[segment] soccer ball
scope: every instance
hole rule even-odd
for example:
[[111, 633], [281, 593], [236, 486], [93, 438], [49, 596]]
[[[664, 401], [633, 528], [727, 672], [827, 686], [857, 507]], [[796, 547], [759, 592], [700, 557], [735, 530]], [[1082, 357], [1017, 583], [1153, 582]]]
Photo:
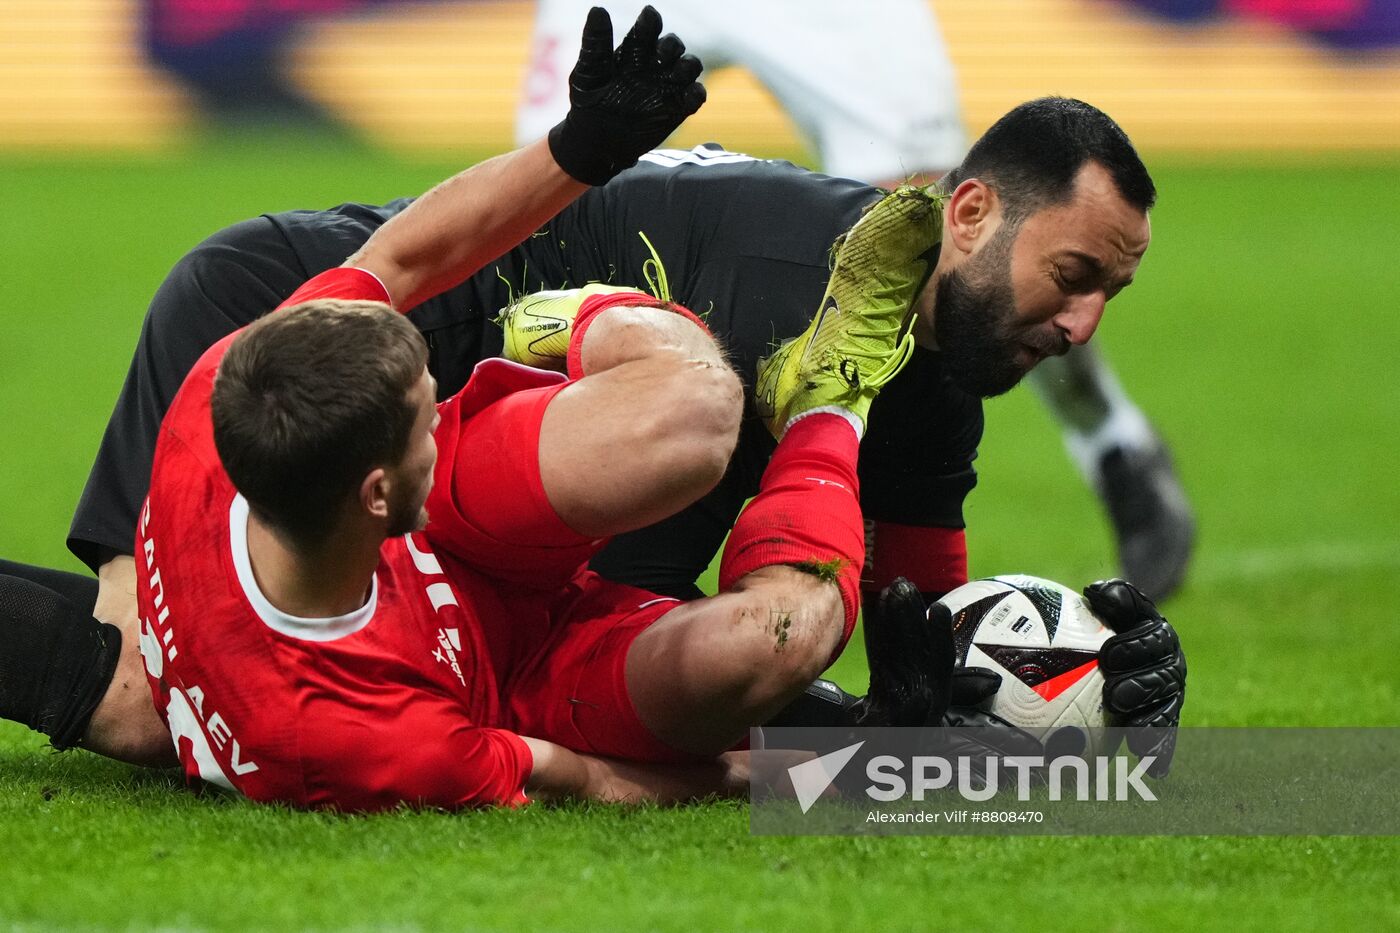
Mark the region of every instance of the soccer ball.
[[1014, 725], [1034, 731], [1043, 738], [1066, 726], [1086, 730], [1084, 755], [1107, 754], [1105, 728], [1111, 725], [1103, 706], [1104, 679], [1097, 662], [1098, 649], [1112, 635], [1076, 592], [1051, 581], [1026, 575], [1009, 575], [969, 582], [938, 600], [951, 611], [958, 666], [990, 668], [1003, 676], [1001, 687], [993, 698], [990, 712]]

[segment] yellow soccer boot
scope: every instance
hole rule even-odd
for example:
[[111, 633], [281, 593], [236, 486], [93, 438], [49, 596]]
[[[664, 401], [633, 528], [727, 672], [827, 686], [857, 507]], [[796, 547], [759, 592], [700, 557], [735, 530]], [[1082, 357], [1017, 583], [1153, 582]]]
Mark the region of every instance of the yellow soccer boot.
[[835, 245], [832, 275], [816, 316], [805, 331], [759, 364], [755, 393], [757, 408], [773, 435], [780, 438], [789, 423], [804, 414], [837, 410], [851, 413], [864, 425], [874, 395], [904, 366], [913, 350], [912, 305], [931, 271], [942, 232], [943, 197], [934, 190], [903, 185], [874, 204]]

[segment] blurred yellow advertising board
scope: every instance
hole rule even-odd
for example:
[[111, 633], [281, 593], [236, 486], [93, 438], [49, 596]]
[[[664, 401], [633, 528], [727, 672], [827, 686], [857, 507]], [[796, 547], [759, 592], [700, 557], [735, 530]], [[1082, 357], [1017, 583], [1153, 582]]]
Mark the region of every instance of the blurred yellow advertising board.
[[[1122, 0], [938, 0], [933, 5], [957, 71], [964, 115], [973, 134], [1020, 100], [1051, 93], [1085, 98], [1113, 114], [1144, 149], [1199, 151], [1400, 150], [1400, 48], [1344, 52], [1264, 17], [1222, 16], [1194, 23], [1176, 23]], [[294, 83], [339, 118], [383, 146], [407, 151], [510, 146], [514, 106], [525, 67], [533, 4], [516, 0], [384, 3], [303, 23], [285, 62]], [[146, 6], [133, 0], [5, 0], [7, 27], [0, 39], [0, 147], [157, 149], [181, 141], [196, 124], [193, 102], [179, 84], [148, 62], [140, 25]], [[741, 150], [792, 152], [800, 146], [791, 124], [759, 84], [740, 68], [710, 75], [710, 103], [683, 131], [682, 144], [714, 139]]]

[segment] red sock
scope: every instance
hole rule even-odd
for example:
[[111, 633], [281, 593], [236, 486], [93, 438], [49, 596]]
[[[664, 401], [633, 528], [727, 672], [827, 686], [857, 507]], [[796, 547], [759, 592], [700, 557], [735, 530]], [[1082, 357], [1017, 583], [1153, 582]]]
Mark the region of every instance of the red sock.
[[874, 549], [870, 559], [872, 572], [864, 587], [868, 593], [877, 593], [897, 577], [905, 577], [924, 593], [942, 595], [968, 582], [968, 558], [965, 532], [961, 529], [909, 526], [876, 521], [875, 526]]
[[839, 415], [822, 413], [803, 418], [789, 427], [764, 473], [759, 492], [741, 514], [724, 549], [720, 570], [720, 590], [729, 590], [741, 577], [764, 567], [778, 565], [832, 568], [847, 612], [841, 646], [851, 634], [859, 608], [859, 580], [865, 553], [864, 525], [858, 499], [857, 464], [859, 441], [851, 424]]
[[706, 333], [710, 333], [709, 329], [697, 315], [675, 302], [662, 302], [643, 292], [602, 293], [583, 300], [575, 317], [566, 360], [568, 377], [572, 379], [579, 379], [584, 375], [581, 356], [583, 340], [588, 328], [600, 313], [614, 306], [625, 305], [631, 307], [653, 307], [666, 309], [690, 319]]

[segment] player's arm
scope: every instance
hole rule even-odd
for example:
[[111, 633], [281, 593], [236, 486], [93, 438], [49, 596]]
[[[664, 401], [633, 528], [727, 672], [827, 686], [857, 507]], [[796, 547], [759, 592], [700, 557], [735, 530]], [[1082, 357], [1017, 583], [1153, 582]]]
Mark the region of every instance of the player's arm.
[[436, 186], [383, 226], [345, 265], [370, 271], [383, 283], [395, 307], [405, 311], [456, 285], [492, 259], [517, 244], [588, 188], [562, 170], [543, 141], [479, 164]]
[[577, 753], [553, 743], [533, 738], [523, 738], [533, 756], [533, 766], [525, 787], [528, 797], [546, 801], [577, 799], [629, 803], [675, 803], [721, 795], [731, 796], [744, 793], [746, 789], [742, 759], [731, 756], [685, 765], [646, 764]]
[[[442, 696], [425, 695], [409, 708], [389, 716], [377, 715], [375, 708], [328, 693], [307, 705], [300, 713], [302, 774], [293, 784], [306, 794], [288, 801], [304, 806], [331, 806], [344, 810], [377, 811], [408, 803], [449, 808], [519, 805], [529, 799], [545, 801], [580, 800], [631, 803], [673, 803], [745, 791], [746, 762], [724, 759], [688, 765], [646, 765], [577, 753], [549, 741], [523, 737], [504, 729], [479, 726], [467, 721], [460, 704]], [[276, 792], [265, 799], [288, 799]]]
[[635, 163], [641, 155], [663, 142], [705, 99], [704, 87], [697, 82], [701, 64], [674, 35], [661, 36], [661, 17], [647, 5], [624, 40], [613, 49], [611, 21], [603, 8], [592, 8], [585, 26], [578, 61], [570, 77], [571, 110], [546, 139], [480, 164], [437, 186], [385, 225], [344, 265], [366, 269], [382, 281], [396, 307], [404, 311], [454, 286], [515, 245], [577, 198], [590, 185], [602, 184]]

